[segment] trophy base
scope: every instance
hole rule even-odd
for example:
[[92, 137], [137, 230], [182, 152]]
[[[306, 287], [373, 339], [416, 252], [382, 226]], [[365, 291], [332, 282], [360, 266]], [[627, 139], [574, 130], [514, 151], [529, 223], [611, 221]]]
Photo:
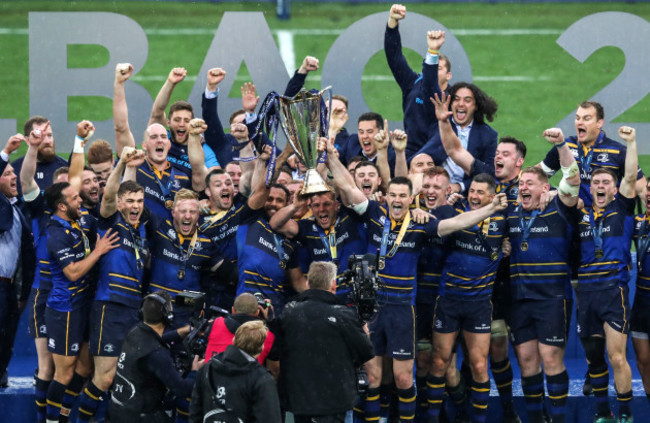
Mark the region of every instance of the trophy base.
[[307, 170], [304, 180], [303, 187], [301, 191], [301, 195], [307, 195], [328, 192], [332, 192], [332, 190], [325, 182], [316, 169], [312, 168]]

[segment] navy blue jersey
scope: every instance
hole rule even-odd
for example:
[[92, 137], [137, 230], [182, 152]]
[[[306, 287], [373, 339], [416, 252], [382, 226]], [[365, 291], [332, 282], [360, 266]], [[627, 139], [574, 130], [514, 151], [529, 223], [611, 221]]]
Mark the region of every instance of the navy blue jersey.
[[557, 197], [542, 211], [525, 211], [519, 206], [509, 208], [507, 215], [508, 231], [512, 248], [510, 259], [510, 279], [513, 296], [515, 300], [532, 299], [540, 300], [549, 299], [572, 299], [572, 292], [570, 282], [571, 273], [568, 260], [573, 234], [580, 217], [576, 207], [568, 208]]
[[[449, 236], [446, 247], [449, 251], [443, 271], [439, 292], [442, 297], [452, 297], [463, 300], [483, 300], [491, 297], [497, 271], [502, 255], [501, 248], [502, 240], [506, 233], [506, 221], [503, 215], [495, 214], [481, 223], [470, 228], [458, 231]], [[460, 213], [464, 210], [457, 209]]]
[[[444, 238], [434, 237], [428, 239], [423, 248], [418, 263], [417, 286], [416, 303], [420, 303], [433, 304], [437, 296], [443, 268], [445, 263], [447, 252], [445, 245]], [[445, 205], [429, 211], [439, 220], [450, 218], [457, 214], [456, 210], [450, 205]]]
[[[52, 186], [54, 173], [60, 168], [68, 165], [67, 161], [59, 156], [57, 156], [50, 162], [37, 162], [34, 177], [35, 182], [37, 183], [42, 193], [47, 187]], [[18, 195], [22, 197], [22, 192], [20, 178], [20, 173], [23, 165], [24, 157], [22, 157], [11, 163], [17, 176], [17, 185]]]
[[185, 238], [180, 236], [174, 228], [172, 221], [159, 219], [152, 215], [152, 231], [148, 235], [151, 258], [151, 280], [149, 286], [149, 291], [165, 290], [175, 299], [176, 294], [184, 290], [201, 291], [201, 274], [208, 271], [222, 260], [220, 255], [212, 240], [198, 229], [196, 233], [196, 240], [192, 249], [193, 236]]
[[99, 262], [98, 280], [95, 300], [112, 302], [135, 308], [140, 307], [143, 291], [142, 283], [144, 268], [148, 255], [145, 225], [141, 224], [136, 228], [129, 224], [118, 210], [113, 215], [107, 218], [100, 218], [98, 225], [98, 231], [101, 237], [110, 229], [119, 236], [119, 247], [114, 249], [103, 255]]
[[[623, 179], [625, 167], [626, 146], [605, 136], [603, 131], [592, 147], [590, 151], [585, 153], [583, 148], [574, 136], [567, 138], [566, 142], [577, 162], [580, 172], [581, 183], [580, 187], [579, 196], [584, 202], [585, 207], [591, 207], [593, 200], [590, 193], [590, 187], [591, 175], [593, 171], [599, 168], [605, 168], [611, 170], [617, 175], [619, 183]], [[552, 148], [543, 161], [543, 164], [554, 171], [561, 169], [559, 155], [556, 148]], [[644, 175], [640, 168], [638, 170], [637, 179], [641, 179]]]
[[294, 245], [275, 232], [271, 230], [266, 213], [263, 209], [259, 210], [252, 210], [246, 204], [241, 212], [240, 225], [237, 234], [237, 243], [239, 274], [239, 281], [237, 289], [237, 295], [246, 292], [254, 293], [258, 292], [271, 300], [276, 314], [280, 313], [286, 301], [286, 281], [285, 270], [297, 267]]
[[[581, 262], [578, 272], [578, 291], [604, 290], [609, 288], [627, 284], [630, 276], [631, 255], [630, 251], [634, 228], [634, 215], [635, 199], [629, 199], [619, 194], [605, 209], [602, 213], [595, 213], [591, 207], [584, 208], [580, 211], [581, 217], [578, 228], [581, 248]], [[600, 231], [603, 243], [601, 257], [596, 257], [598, 249], [593, 236], [594, 231]], [[592, 215], [594, 219], [594, 226], [590, 223]]]
[[432, 219], [424, 226], [411, 221], [400, 244], [394, 254], [390, 254], [404, 221], [396, 222], [388, 217], [388, 211], [376, 201], [369, 201], [367, 210], [363, 217], [368, 226], [368, 240], [367, 253], [376, 254], [380, 251], [385, 224], [390, 226], [386, 248], [385, 268], [378, 271], [381, 283], [378, 293], [378, 301], [383, 304], [406, 305], [414, 305], [417, 283], [417, 266], [420, 255], [427, 240], [432, 237], [437, 237], [438, 227], [438, 220]]
[[650, 221], [646, 215], [642, 214], [635, 217], [634, 239], [636, 246], [638, 271], [636, 279], [636, 296], [641, 296], [646, 298], [650, 298]]
[[236, 235], [239, 225], [242, 210], [247, 199], [238, 193], [233, 200], [233, 205], [222, 215], [214, 215], [202, 216], [200, 222], [200, 229], [205, 236], [209, 237], [216, 246], [224, 259], [233, 263], [237, 263], [237, 246]]
[[[297, 236], [293, 239], [302, 244], [303, 248], [299, 249], [298, 256], [301, 267], [306, 270], [313, 261], [321, 261], [334, 262], [338, 267], [338, 275], [348, 268], [348, 259], [350, 255], [365, 253], [367, 249], [366, 240], [366, 226], [357, 214], [347, 208], [341, 208], [333, 228], [324, 231], [316, 222], [314, 216], [297, 221], [299, 229]], [[345, 284], [338, 284], [336, 294], [346, 300], [351, 289]], [[331, 248], [330, 234], [335, 237], [335, 249]], [[336, 257], [332, 257], [334, 250]]]
[[91, 272], [74, 281], [69, 280], [64, 274], [62, 269], [71, 264], [82, 260], [88, 255], [94, 246], [96, 238], [96, 226], [87, 224], [92, 218], [86, 214], [80, 218], [78, 222], [71, 223], [56, 216], [52, 216], [47, 226], [48, 237], [47, 244], [48, 260], [50, 264], [52, 287], [47, 302], [47, 306], [57, 311], [66, 312], [81, 308], [88, 304], [87, 298], [91, 291]]
[[[183, 145], [171, 140], [171, 135], [168, 130], [168, 135], [170, 138], [171, 145], [168, 154], [168, 160], [174, 167], [183, 172], [191, 179], [192, 175], [192, 170], [190, 162], [189, 163], [188, 149], [187, 145]], [[220, 166], [220, 164], [216, 157], [212, 148], [205, 143], [202, 144], [205, 160], [205, 164], [207, 168], [216, 166]]]
[[152, 214], [163, 219], [171, 219], [171, 208], [174, 197], [177, 191], [183, 188], [191, 189], [191, 181], [187, 174], [168, 164], [165, 170], [159, 174], [153, 168], [147, 161], [138, 167], [136, 181], [144, 187], [145, 199], [144, 197], [145, 206], [150, 210]]

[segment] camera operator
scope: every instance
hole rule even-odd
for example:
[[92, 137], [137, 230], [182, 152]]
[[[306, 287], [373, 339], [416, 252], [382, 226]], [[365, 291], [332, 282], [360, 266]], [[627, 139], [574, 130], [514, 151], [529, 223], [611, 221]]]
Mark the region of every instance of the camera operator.
[[[252, 294], [248, 293], [243, 293], [236, 297], [232, 309], [232, 314], [220, 317], [214, 320], [209, 333], [205, 356], [207, 360], [214, 355], [222, 352], [226, 350], [227, 346], [232, 344], [235, 333], [240, 326], [246, 322], [262, 320], [267, 321], [269, 310], [273, 308], [268, 301], [264, 299], [258, 300], [258, 298]], [[267, 360], [267, 366], [274, 376], [277, 376], [278, 366], [278, 358], [275, 352], [277, 348], [272, 349], [274, 342], [275, 336], [270, 330], [267, 335], [261, 352], [257, 358], [262, 366]]]
[[226, 347], [225, 351], [212, 357], [198, 373], [197, 382], [192, 393], [192, 399], [190, 407], [190, 423], [212, 422], [231, 423], [278, 423], [282, 421], [277, 390], [274, 379], [256, 360], [262, 351], [267, 334], [266, 325], [260, 320], [253, 320], [242, 324], [235, 332], [233, 344]]
[[280, 388], [288, 411], [293, 412], [295, 423], [310, 422], [344, 422], [346, 413], [353, 408], [357, 395], [357, 381], [355, 369], [373, 357], [374, 353], [366, 327], [362, 327], [354, 311], [335, 296], [337, 266], [330, 262], [313, 262], [310, 266], [308, 276], [309, 289], [300, 294], [286, 306], [280, 318], [278, 336], [281, 348]]
[[[161, 337], [173, 318], [172, 298], [167, 292], [159, 291], [145, 297], [142, 304], [141, 311], [143, 322], [138, 323], [128, 334], [123, 344], [117, 367], [109, 412], [112, 421], [157, 423], [172, 421], [164, 409], [163, 401], [168, 389], [176, 398], [186, 398], [190, 396], [194, 382], [195, 372], [190, 372], [186, 378], [182, 378], [175, 368], [171, 352]], [[201, 364], [196, 357], [191, 369], [196, 371]]]

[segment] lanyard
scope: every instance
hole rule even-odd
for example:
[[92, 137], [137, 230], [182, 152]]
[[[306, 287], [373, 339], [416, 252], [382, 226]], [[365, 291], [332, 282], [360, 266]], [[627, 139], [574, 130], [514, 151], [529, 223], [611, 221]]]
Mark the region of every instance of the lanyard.
[[505, 192], [506, 192], [506, 195], [510, 189], [516, 184], [518, 184], [521, 175], [520, 173], [517, 177], [508, 182], [503, 183], [499, 182], [496, 187], [496, 193]]
[[140, 254], [140, 248], [145, 248], [142, 244], [142, 240], [144, 237], [144, 230], [143, 225], [140, 225], [139, 231], [138, 233], [134, 232], [132, 226], [128, 223], [124, 224], [128, 229], [132, 240], [137, 269], [143, 269], [144, 265], [144, 261]]
[[330, 228], [328, 236], [320, 226], [316, 225], [316, 227], [322, 242], [325, 247], [325, 249], [329, 251], [330, 257], [333, 262], [338, 262], [337, 249], [336, 232], [335, 227], [338, 225], [340, 218], [338, 218], [334, 225]]
[[224, 210], [215, 214], [209, 219], [204, 222], [200, 229], [203, 230], [209, 227], [217, 221], [221, 219], [227, 214], [228, 210]]
[[489, 256], [492, 261], [496, 261], [498, 258], [498, 248], [492, 248], [489, 244], [487, 240], [487, 236], [489, 232], [490, 218], [487, 219], [480, 223], [478, 226], [479, 229], [477, 233], [477, 237], [478, 237], [485, 250], [490, 254]]
[[582, 167], [582, 171], [587, 175], [591, 175], [591, 164], [593, 157], [593, 152], [596, 145], [603, 140], [604, 136], [604, 132], [602, 130], [594, 144], [589, 150], [589, 151], [585, 156], [584, 149], [581, 145], [578, 145], [578, 154]]
[[84, 246], [85, 253], [85, 257], [89, 256], [91, 252], [90, 247], [89, 240], [81, 226], [78, 221], [74, 220], [71, 224], [71, 228], [72, 227], [78, 230], [81, 234]]
[[522, 233], [522, 238], [521, 242], [522, 250], [525, 251], [528, 249], [528, 241], [530, 234], [532, 226], [536, 218], [539, 213], [539, 210], [534, 210], [529, 218], [527, 223], [523, 214], [523, 208], [519, 205], [519, 214], [520, 226]]
[[281, 237], [274, 233], [273, 236], [274, 243], [275, 245], [279, 260], [279, 265], [281, 269], [286, 269], [287, 264], [287, 260], [285, 259], [285, 255], [283, 247], [283, 240]]
[[650, 245], [650, 238], [648, 235], [648, 216], [645, 216], [640, 229], [637, 241], [637, 258], [639, 270], [641, 271], [643, 261], [647, 253], [648, 246]]
[[594, 213], [592, 208], [589, 213], [590, 223], [590, 228], [591, 230], [595, 248], [595, 258], [599, 259], [603, 257], [603, 240], [602, 236], [603, 224], [605, 217], [604, 212], [598, 225], [596, 227]]
[[166, 202], [172, 200], [171, 195], [171, 187], [176, 175], [174, 168], [174, 166], [169, 165], [170, 173], [166, 186], [162, 182], [162, 178], [159, 178], [156, 171], [146, 159], [145, 163], [146, 162], [153, 175], [156, 182], [160, 189]]
[[410, 211], [408, 211], [404, 219], [396, 240], [395, 241], [393, 246], [388, 254], [386, 253], [388, 241], [388, 236], [390, 232], [391, 228], [391, 220], [390, 216], [387, 216], [386, 220], [385, 220], [380, 249], [380, 256], [384, 261], [386, 257], [393, 257], [400, 245], [400, 244], [404, 237], [411, 220]]
[[198, 233], [198, 229], [193, 233], [192, 239], [188, 248], [187, 253], [185, 253], [182, 243], [180, 239], [180, 233], [178, 237], [179, 239], [179, 248], [181, 256], [181, 263], [182, 261], [181, 267], [178, 272], [178, 279], [184, 279], [186, 271], [187, 263], [192, 255], [197, 241]]

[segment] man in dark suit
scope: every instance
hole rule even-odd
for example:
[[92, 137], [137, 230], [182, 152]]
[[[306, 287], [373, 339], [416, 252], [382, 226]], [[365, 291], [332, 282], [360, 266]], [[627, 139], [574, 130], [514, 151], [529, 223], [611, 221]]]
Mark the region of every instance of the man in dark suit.
[[448, 155], [440, 138], [456, 136], [460, 141], [462, 146], [477, 160], [489, 166], [481, 172], [494, 174], [494, 160], [497, 143], [498, 133], [486, 121], [492, 122], [498, 108], [496, 101], [490, 97], [474, 84], [464, 82], [460, 82], [453, 85], [449, 90], [449, 95], [443, 101], [449, 110], [445, 116], [438, 116], [439, 130], [416, 154], [426, 153], [430, 155], [436, 164], [444, 167], [450, 173], [452, 190], [456, 192], [463, 192], [469, 187], [470, 177], [459, 164], [454, 162]]
[[5, 148], [0, 154], [0, 216], [4, 217], [0, 221], [0, 387], [8, 387], [8, 378], [6, 372], [12, 353], [14, 339], [20, 315], [29, 294], [34, 275], [35, 259], [34, 245], [30, 226], [17, 205], [18, 190], [17, 177], [13, 167], [9, 163], [10, 155], [19, 147], [24, 138], [21, 134], [16, 134], [10, 138]]

